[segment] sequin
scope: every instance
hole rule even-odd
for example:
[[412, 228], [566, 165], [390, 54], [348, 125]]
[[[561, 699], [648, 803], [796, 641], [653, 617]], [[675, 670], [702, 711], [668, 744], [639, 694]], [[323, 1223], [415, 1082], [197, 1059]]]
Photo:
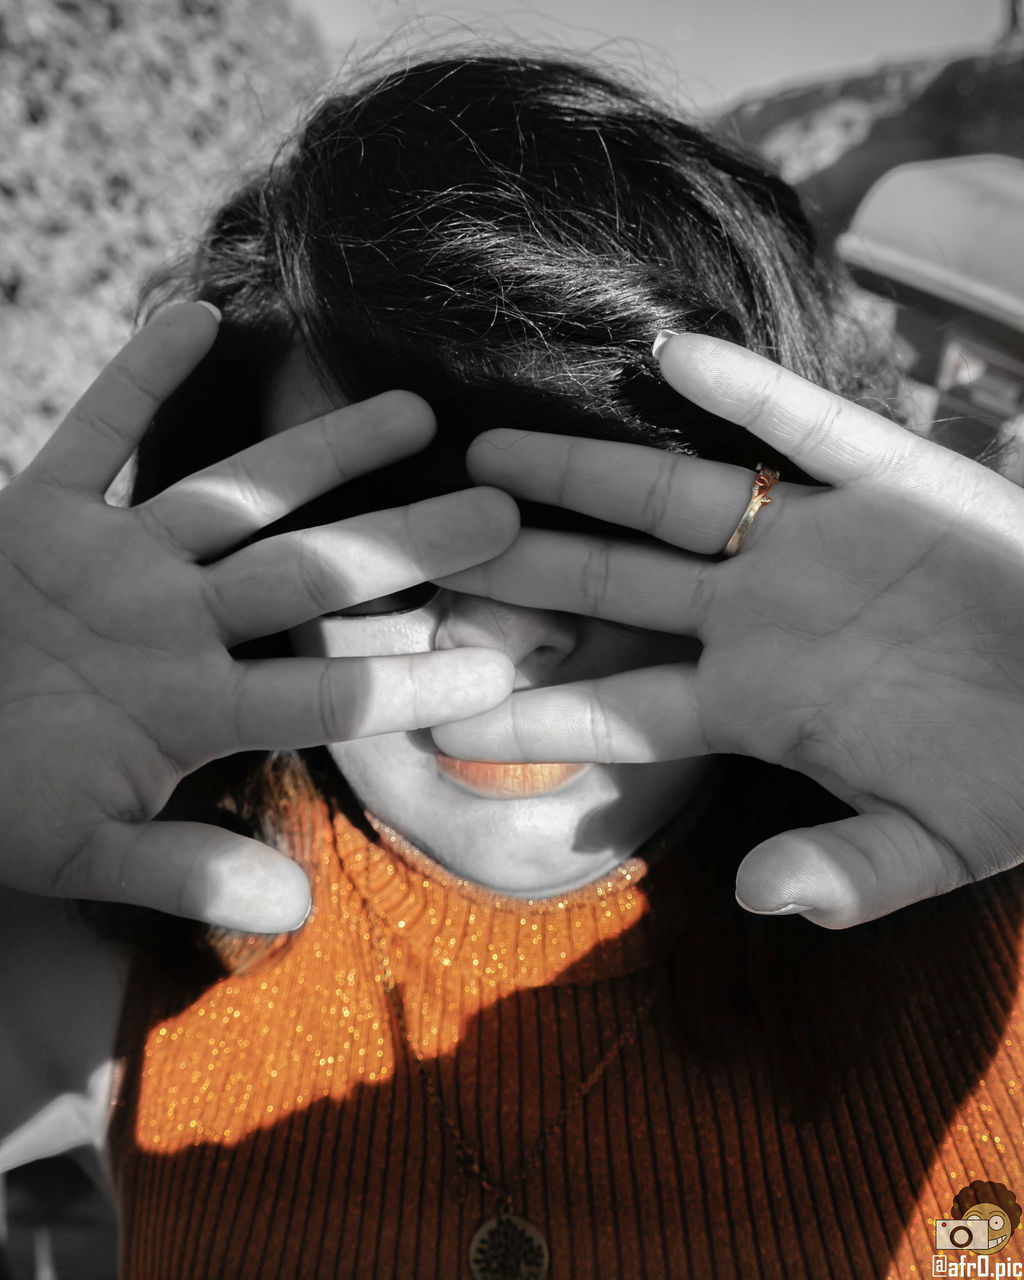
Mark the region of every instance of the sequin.
[[[137, 1140], [149, 1150], [183, 1142], [233, 1143], [310, 1096], [340, 1099], [361, 1079], [380, 1079], [393, 1071], [392, 1030], [360, 907], [348, 875], [338, 875], [338, 860], [363, 878], [388, 933], [397, 986], [418, 996], [404, 1007], [416, 1050], [431, 1057], [453, 1051], [467, 1021], [511, 991], [557, 984], [563, 975], [586, 976], [595, 942], [617, 939], [646, 914], [646, 899], [636, 883], [644, 866], [633, 859], [604, 881], [554, 900], [502, 898], [443, 871], [387, 829], [380, 844], [373, 844], [340, 821], [326, 843], [314, 889], [318, 911], [290, 946], [256, 973], [233, 975], [204, 993], [193, 1006], [150, 1030], [144, 1051], [150, 1066], [137, 1117]], [[605, 976], [649, 963], [651, 939], [634, 930], [635, 942], [615, 955], [605, 950], [599, 965]], [[186, 1133], [170, 1122], [180, 1106], [191, 1119]], [[345, 957], [358, 957], [358, 964], [337, 965]], [[185, 1085], [180, 1098], [174, 1081]]]

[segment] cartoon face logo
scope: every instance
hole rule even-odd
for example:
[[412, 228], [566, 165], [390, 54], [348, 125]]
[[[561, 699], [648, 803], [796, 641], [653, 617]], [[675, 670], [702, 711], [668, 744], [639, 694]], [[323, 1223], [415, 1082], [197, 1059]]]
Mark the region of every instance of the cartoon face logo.
[[[1021, 1222], [1022, 1212], [1013, 1192], [1002, 1183], [977, 1180], [959, 1191], [950, 1210], [950, 1217], [963, 1224], [960, 1230], [966, 1243], [961, 1243], [951, 1238], [945, 1248], [960, 1248], [975, 1254], [993, 1254], [1004, 1248]], [[971, 1230], [972, 1223], [978, 1223], [978, 1229]], [[973, 1236], [973, 1243], [967, 1241], [968, 1236]], [[955, 1222], [947, 1225], [955, 1227]]]
[[983, 1202], [973, 1206], [964, 1214], [964, 1220], [969, 1221], [981, 1219], [987, 1220], [989, 1248], [979, 1248], [970, 1250], [977, 1254], [992, 1254], [1002, 1249], [1010, 1240], [1011, 1228], [1005, 1211], [997, 1205]]

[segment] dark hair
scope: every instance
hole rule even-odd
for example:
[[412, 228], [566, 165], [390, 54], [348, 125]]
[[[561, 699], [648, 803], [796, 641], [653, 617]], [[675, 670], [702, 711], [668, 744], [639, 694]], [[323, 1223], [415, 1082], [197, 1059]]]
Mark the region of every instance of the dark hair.
[[844, 297], [833, 270], [816, 255], [813, 233], [792, 190], [755, 160], [652, 103], [632, 88], [574, 63], [528, 57], [436, 59], [382, 74], [322, 102], [288, 149], [218, 211], [190, 262], [149, 289], [150, 306], [173, 293], [202, 297], [220, 306], [226, 318], [213, 356], [155, 421], [140, 451], [135, 500], [256, 439], [267, 378], [293, 343], [303, 343], [327, 381], [355, 400], [401, 384], [425, 396], [442, 424], [436, 451], [388, 477], [390, 486], [413, 474], [415, 494], [464, 482], [460, 458], [468, 441], [486, 427], [502, 423], [642, 441], [753, 465], [766, 449], [729, 424], [690, 407], [664, 386], [649, 355], [652, 337], [663, 326], [717, 334], [761, 352], [819, 384], [855, 399], [878, 395], [880, 368], [837, 303]]
[[[660, 327], [707, 332], [736, 341], [841, 394], [877, 399], [885, 370], [843, 308], [843, 282], [817, 255], [812, 231], [792, 190], [754, 158], [686, 122], [624, 83], [571, 62], [533, 56], [440, 57], [381, 73], [324, 100], [277, 160], [218, 210], [190, 261], [150, 287], [143, 309], [180, 295], [205, 298], [223, 310], [224, 322], [211, 355], [156, 417], [139, 450], [134, 500], [141, 501], [188, 473], [250, 445], [258, 436], [268, 378], [296, 343], [304, 345], [327, 383], [356, 399], [399, 385], [424, 395], [439, 418], [439, 437], [427, 452], [346, 490], [343, 510], [351, 513], [456, 488], [467, 483], [462, 461], [467, 443], [484, 428], [504, 425], [638, 441], [749, 465], [773, 461], [792, 479], [800, 474], [741, 430], [683, 402], [664, 386], [649, 353]], [[302, 772], [296, 759], [258, 756], [213, 764], [185, 784], [175, 809], [205, 812], [223, 804], [259, 834], [266, 771]], [[351, 796], [306, 752], [318, 792], [351, 809]], [[335, 493], [294, 515], [293, 526], [337, 518], [340, 499]]]

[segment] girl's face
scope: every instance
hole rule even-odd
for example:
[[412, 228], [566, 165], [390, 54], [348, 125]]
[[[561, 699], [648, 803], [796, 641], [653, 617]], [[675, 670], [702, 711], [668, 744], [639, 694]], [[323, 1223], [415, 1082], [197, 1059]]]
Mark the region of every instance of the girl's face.
[[[524, 897], [554, 896], [607, 874], [686, 804], [707, 772], [705, 760], [685, 760], [654, 764], [499, 765], [455, 760], [440, 753], [427, 729], [339, 742], [328, 749], [365, 809], [452, 872], [489, 888]], [[337, 657], [396, 654], [469, 645], [501, 649], [513, 661], [517, 689], [597, 678], [625, 670], [693, 657], [693, 643], [679, 637], [640, 631], [594, 619], [527, 608], [445, 590], [400, 611], [321, 618], [293, 631], [294, 646], [300, 654]], [[307, 372], [292, 361], [279, 377], [270, 404], [268, 429], [280, 431], [330, 408]], [[384, 600], [376, 609], [409, 602]]]
[[[703, 760], [637, 765], [501, 765], [453, 760], [439, 753], [428, 730], [419, 730], [341, 742], [328, 749], [366, 809], [452, 872], [497, 890], [528, 897], [552, 896], [607, 874], [682, 807], [704, 774]], [[516, 606], [442, 590], [432, 601], [406, 613], [365, 617], [328, 617], [306, 625], [293, 633], [298, 652], [336, 657], [400, 653], [470, 645], [501, 649], [514, 663], [520, 688], [600, 677], [635, 667], [667, 662], [682, 656], [680, 638], [633, 631], [592, 619]]]

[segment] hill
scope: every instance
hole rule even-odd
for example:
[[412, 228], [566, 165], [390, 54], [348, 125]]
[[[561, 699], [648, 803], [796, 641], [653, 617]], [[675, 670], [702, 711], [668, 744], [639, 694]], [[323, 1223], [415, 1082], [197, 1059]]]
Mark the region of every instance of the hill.
[[291, 14], [286, 0], [9, 0], [0, 10], [0, 345], [5, 393], [0, 413], [0, 482], [25, 464], [71, 403], [128, 334], [138, 285], [157, 264], [176, 252], [195, 230], [205, 209], [295, 121], [299, 104], [324, 77], [315, 33]]

